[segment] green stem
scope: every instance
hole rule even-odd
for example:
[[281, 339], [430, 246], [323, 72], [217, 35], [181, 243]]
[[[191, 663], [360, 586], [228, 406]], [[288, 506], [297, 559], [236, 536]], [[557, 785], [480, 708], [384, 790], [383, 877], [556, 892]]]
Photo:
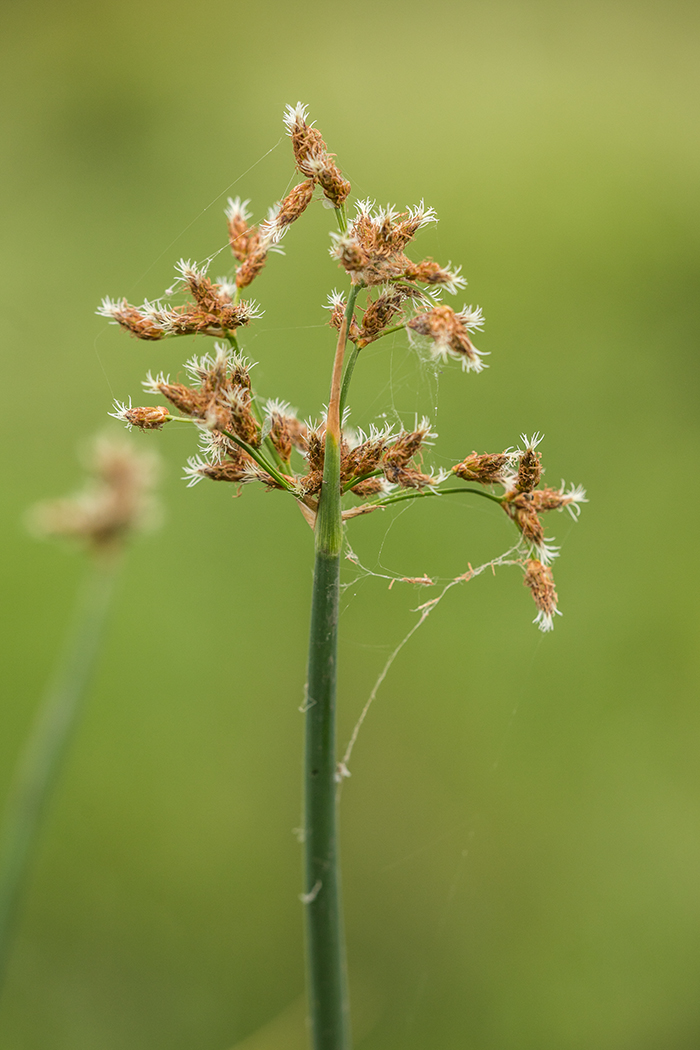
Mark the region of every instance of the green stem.
[[499, 497], [480, 489], [475, 489], [461, 486], [456, 488], [413, 490], [407, 491], [391, 496], [384, 497], [375, 501], [371, 501], [368, 505], [375, 506], [387, 506], [407, 499], [424, 498], [435, 496], [442, 496], [461, 493], [466, 493], [475, 494], [502, 505], [503, 499]]
[[340, 427], [339, 406], [343, 356], [352, 307], [349, 303], [336, 351], [328, 414], [323, 478], [315, 534], [315, 558], [308, 666], [304, 768], [305, 842], [304, 901], [306, 912], [307, 960], [312, 1050], [350, 1050], [349, 1004], [341, 896], [336, 788], [336, 686], [340, 561], [342, 534], [340, 478]]
[[[361, 347], [354, 345], [349, 358], [346, 363], [343, 375], [339, 401], [339, 412], [341, 423], [346, 405], [349, 388], [353, 373]], [[346, 320], [346, 333], [350, 331], [350, 327], [352, 323], [357, 296], [364, 285], [360, 283], [351, 287], [348, 299], [345, 316]], [[347, 344], [347, 333], [345, 340]]]
[[61, 770], [63, 761], [79, 718], [100, 650], [120, 559], [114, 556], [109, 559], [96, 562], [84, 585], [55, 675], [37, 711], [35, 721], [14, 776], [7, 803], [0, 847], [0, 989], [4, 983], [22, 897], [25, 890], [45, 811]]
[[349, 389], [356, 363], [360, 353], [361, 347], [356, 345], [352, 348], [344, 373], [341, 391], [340, 404], [341, 419], [346, 406]]
[[335, 211], [339, 229], [341, 233], [347, 232], [347, 219], [344, 204], [335, 208]]
[[217, 427], [218, 431], [227, 437], [249, 454], [259, 465], [285, 489], [293, 492], [293, 488], [289, 481], [256, 449], [233, 433], [221, 427]]
[[406, 329], [408, 323], [404, 322], [404, 323], [388, 327], [382, 331], [367, 343], [363, 345], [369, 345], [386, 336]]
[[[272, 457], [279, 470], [283, 472], [285, 468], [289, 469], [289, 465], [285, 463], [268, 434], [263, 443]], [[262, 426], [264, 421], [263, 416], [258, 403], [257, 395], [251, 391], [251, 409], [258, 423]]]
[[[226, 330], [225, 338], [231, 348], [236, 354], [240, 353], [238, 341], [234, 330], [229, 334], [229, 330]], [[238, 303], [238, 295], [240, 290], [237, 287], [235, 295], [234, 303]]]
[[[280, 469], [283, 462], [269, 436], [263, 442]], [[259, 424], [263, 424], [263, 417], [259, 407], [256, 395], [251, 390], [251, 409]], [[231, 348], [238, 354], [240, 353], [238, 342], [235, 333], [229, 334], [227, 332], [226, 338]], [[237, 304], [240, 294], [240, 289], [237, 287], [233, 302]]]
[[342, 492], [345, 494], [360, 483], [371, 478], [383, 476], [384, 472], [382, 469], [377, 469], [365, 474], [353, 477], [343, 485]]

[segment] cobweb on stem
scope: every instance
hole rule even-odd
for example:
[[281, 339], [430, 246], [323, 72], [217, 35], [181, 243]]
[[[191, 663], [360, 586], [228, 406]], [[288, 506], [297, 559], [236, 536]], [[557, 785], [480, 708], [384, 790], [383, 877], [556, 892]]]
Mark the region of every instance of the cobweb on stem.
[[[336, 776], [337, 783], [341, 786], [344, 779], [350, 776], [349, 764], [354, 747], [363, 724], [380, 688], [397, 656], [450, 590], [477, 577], [490, 568], [495, 576], [496, 567], [513, 566], [522, 567], [523, 550], [519, 543], [500, 555], [475, 568], [468, 563], [467, 571], [445, 582], [438, 596], [421, 604], [412, 611], [421, 615], [388, 657], [374, 685], [354, 727], [344, 754], [338, 765]], [[345, 558], [362, 570], [362, 577], [358, 577], [352, 583], [363, 577], [370, 576], [390, 580], [389, 590], [397, 581], [422, 586], [435, 586], [440, 582], [426, 575], [419, 577], [400, 576], [374, 572], [361, 564], [358, 558], [346, 540], [346, 551]]]

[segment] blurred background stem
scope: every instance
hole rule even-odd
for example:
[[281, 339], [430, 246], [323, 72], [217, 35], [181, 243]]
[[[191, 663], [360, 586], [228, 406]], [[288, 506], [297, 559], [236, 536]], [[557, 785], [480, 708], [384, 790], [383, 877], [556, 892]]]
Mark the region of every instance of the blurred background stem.
[[36, 714], [32, 728], [17, 766], [7, 803], [0, 840], [0, 994], [4, 987], [21, 901], [29, 879], [30, 870], [47, 804], [55, 788], [65, 755], [75, 730], [101, 648], [104, 631], [122, 557], [112, 552], [108, 555], [103, 552], [95, 556], [78, 598], [73, 618], [53, 677]]

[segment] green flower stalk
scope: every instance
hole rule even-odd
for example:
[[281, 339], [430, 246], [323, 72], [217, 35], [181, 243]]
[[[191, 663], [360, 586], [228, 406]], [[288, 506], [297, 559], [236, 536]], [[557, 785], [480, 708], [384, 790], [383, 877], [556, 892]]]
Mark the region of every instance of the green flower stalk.
[[32, 526], [43, 535], [69, 538], [87, 548], [90, 564], [56, 670], [39, 707], [12, 782], [0, 835], [0, 991], [4, 984], [23, 895], [29, 880], [32, 864], [46, 812], [77, 726], [101, 650], [115, 586], [123, 558], [123, 548], [130, 533], [146, 524], [152, 504], [150, 498], [155, 460], [153, 454], [136, 453], [127, 443], [103, 438], [95, 446], [93, 466], [97, 477], [93, 485], [75, 497], [40, 505], [32, 513]]
[[[301, 180], [256, 226], [246, 200], [229, 200], [226, 212], [234, 272], [212, 281], [205, 266], [180, 260], [176, 285], [165, 296], [184, 294], [184, 301], [147, 301], [141, 306], [106, 298], [98, 312], [137, 338], [156, 342], [183, 335], [210, 335], [219, 339], [211, 351], [187, 361], [188, 384], [172, 382], [166, 373], [148, 374], [144, 387], [149, 394], [164, 398], [170, 405], [138, 407], [118, 401], [112, 414], [131, 427], [153, 431], [176, 421], [194, 423], [200, 437], [200, 452], [189, 459], [184, 478], [193, 486], [205, 479], [244, 485], [256, 482], [291, 497], [314, 532], [314, 574], [308, 665], [304, 775], [305, 820], [304, 829], [305, 872], [302, 898], [306, 914], [308, 994], [312, 1050], [351, 1050], [338, 843], [337, 785], [348, 770], [337, 759], [335, 734], [340, 560], [346, 522], [404, 501], [460, 495], [485, 497], [516, 526], [516, 556], [499, 564], [519, 564], [538, 611], [535, 621], [543, 631], [552, 629], [558, 601], [550, 566], [558, 551], [544, 532], [542, 514], [567, 507], [576, 517], [586, 496], [581, 487], [541, 488], [540, 436], [522, 437], [522, 447], [489, 453], [471, 452], [448, 470], [434, 471], [423, 459], [436, 437], [427, 418], [410, 429], [365, 423], [365, 430], [350, 431], [346, 426], [352, 378], [364, 347], [399, 331], [428, 350], [438, 368], [458, 361], [464, 372], [479, 374], [487, 365], [472, 339], [485, 325], [481, 309], [465, 305], [458, 311], [442, 302], [442, 294], [454, 295], [467, 284], [459, 271], [428, 258], [415, 262], [406, 251], [421, 230], [437, 221], [434, 210], [422, 204], [402, 211], [359, 200], [350, 218], [346, 208], [351, 189], [301, 102], [286, 111], [284, 120]], [[240, 352], [246, 328], [260, 316], [259, 304], [245, 297], [297, 220], [319, 199], [335, 213], [339, 230], [332, 232], [331, 256], [349, 280], [348, 290], [328, 295], [329, 324], [337, 333], [327, 413], [305, 422], [284, 400], [261, 401], [251, 382], [251, 362]], [[470, 567], [452, 582], [467, 580], [478, 572]]]

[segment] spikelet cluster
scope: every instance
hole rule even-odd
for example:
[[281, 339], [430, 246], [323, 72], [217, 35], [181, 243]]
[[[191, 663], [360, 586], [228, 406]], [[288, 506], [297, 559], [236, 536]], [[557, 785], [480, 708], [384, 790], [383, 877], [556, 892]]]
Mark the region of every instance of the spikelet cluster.
[[[467, 285], [461, 270], [426, 257], [415, 261], [409, 252], [418, 233], [437, 222], [437, 215], [423, 203], [402, 210], [361, 199], [348, 221], [345, 207], [352, 189], [303, 104], [287, 108], [284, 119], [300, 181], [256, 223], [248, 200], [229, 199], [225, 212], [234, 272], [212, 281], [206, 266], [179, 260], [176, 283], [161, 299], [136, 307], [124, 300], [105, 299], [98, 312], [142, 340], [159, 341], [172, 336], [211, 336], [219, 339], [212, 351], [186, 362], [187, 382], [149, 373], [143, 388], [168, 404], [137, 406], [116, 401], [113, 414], [131, 428], [156, 431], [178, 419], [194, 423], [199, 432], [200, 451], [189, 459], [183, 475], [191, 486], [205, 479], [242, 485], [256, 480], [270, 490], [287, 491], [298, 503], [307, 521], [313, 525], [323, 484], [326, 435], [326, 415], [305, 421], [283, 399], [260, 399], [251, 382], [251, 363], [240, 352], [238, 339], [262, 313], [256, 302], [241, 295], [263, 272], [272, 253], [281, 252], [280, 242], [316, 199], [335, 210], [340, 230], [332, 234], [331, 257], [349, 279], [349, 292], [334, 291], [328, 296], [329, 325], [353, 345], [353, 364], [362, 349], [401, 329], [410, 343], [426, 346], [439, 367], [456, 360], [466, 372], [479, 373], [485, 368], [484, 355], [472, 341], [485, 324], [481, 308], [463, 305], [459, 311], [441, 301], [442, 293], [454, 295]], [[457, 480], [485, 488], [513, 523], [520, 538], [524, 578], [539, 611], [535, 623], [549, 631], [558, 606], [550, 565], [558, 550], [544, 531], [543, 514], [566, 507], [575, 517], [586, 497], [581, 487], [542, 488], [541, 436], [522, 437], [522, 447], [491, 453], [472, 452], [445, 472], [422, 461], [436, 437], [427, 419], [415, 420], [413, 427], [370, 426], [368, 432], [350, 430], [344, 418], [340, 436], [340, 491], [361, 502], [342, 511], [345, 519], [390, 505], [396, 498], [442, 494], [444, 482]], [[172, 305], [169, 300], [178, 294], [186, 300]]]

